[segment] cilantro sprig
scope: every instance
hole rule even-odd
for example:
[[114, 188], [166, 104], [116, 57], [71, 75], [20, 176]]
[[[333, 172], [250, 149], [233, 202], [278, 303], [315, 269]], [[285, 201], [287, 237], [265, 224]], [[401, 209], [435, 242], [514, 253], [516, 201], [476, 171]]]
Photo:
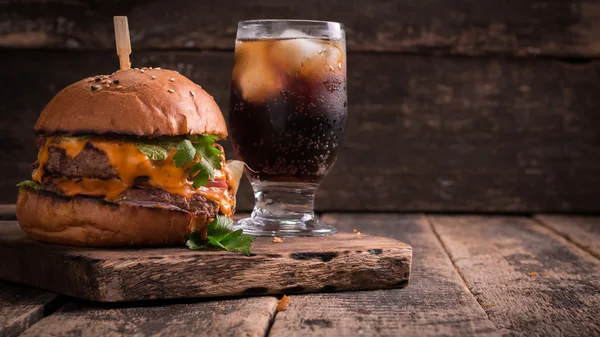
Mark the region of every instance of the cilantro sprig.
[[233, 223], [231, 219], [224, 215], [217, 215], [215, 219], [207, 226], [208, 235], [206, 240], [201, 240], [199, 230], [190, 233], [186, 246], [193, 250], [199, 250], [212, 247], [214, 248], [218, 248], [232, 252], [240, 252], [247, 256], [250, 256], [250, 249], [255, 238], [254, 236], [243, 234], [241, 228], [240, 230], [232, 231], [231, 227]]
[[222, 166], [221, 156], [222, 152], [214, 146], [215, 142], [219, 137], [210, 135], [195, 135], [182, 141], [177, 146], [177, 152], [173, 157], [176, 167], [184, 166], [185, 164], [195, 162], [197, 157], [200, 160], [190, 168], [193, 175], [193, 184], [194, 188], [206, 185], [209, 178], [213, 179], [216, 170], [220, 170]]
[[173, 157], [176, 167], [181, 167], [189, 163], [195, 163], [190, 169], [193, 176], [193, 188], [204, 186], [208, 183], [208, 179], [214, 179], [215, 171], [222, 169], [221, 151], [215, 146], [215, 142], [219, 137], [212, 135], [192, 135], [178, 142], [160, 140], [144, 142], [138, 141], [136, 145], [138, 149], [152, 160], [160, 161], [167, 159], [169, 150], [174, 146], [177, 151]]

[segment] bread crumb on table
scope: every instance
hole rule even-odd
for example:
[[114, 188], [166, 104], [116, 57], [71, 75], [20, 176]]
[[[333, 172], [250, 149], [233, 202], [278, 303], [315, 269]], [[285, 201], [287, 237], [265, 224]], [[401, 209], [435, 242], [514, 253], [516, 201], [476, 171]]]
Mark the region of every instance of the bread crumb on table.
[[277, 308], [276, 309], [278, 312], [285, 311], [287, 310], [290, 302], [291, 302], [291, 298], [286, 296], [287, 295], [283, 295], [283, 296], [278, 302]]
[[535, 277], [539, 276], [539, 273], [537, 272], [530, 272], [529, 275], [531, 277]]
[[280, 238], [275, 236], [273, 240], [274, 243], [283, 243], [283, 240]]

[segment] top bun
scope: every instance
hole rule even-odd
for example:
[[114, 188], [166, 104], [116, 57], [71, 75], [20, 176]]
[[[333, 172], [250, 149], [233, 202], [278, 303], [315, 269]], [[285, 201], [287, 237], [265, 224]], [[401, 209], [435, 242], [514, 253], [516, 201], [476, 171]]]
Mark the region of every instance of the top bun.
[[226, 125], [221, 111], [211, 95], [183, 75], [171, 70], [143, 68], [117, 71], [111, 75], [103, 75], [87, 78], [70, 85], [58, 93], [49, 103], [41, 113], [35, 126], [36, 134], [50, 135], [55, 134], [108, 134], [153, 137], [160, 136], [176, 136], [192, 134], [209, 134], [227, 138]]

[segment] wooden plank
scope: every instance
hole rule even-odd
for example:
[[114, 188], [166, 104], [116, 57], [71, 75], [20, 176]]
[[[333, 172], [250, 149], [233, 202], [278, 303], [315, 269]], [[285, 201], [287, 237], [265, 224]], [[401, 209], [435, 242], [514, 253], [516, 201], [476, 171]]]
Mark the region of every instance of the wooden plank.
[[534, 218], [554, 230], [576, 244], [581, 248], [600, 259], [600, 217], [584, 216], [577, 216], [545, 215], [539, 215]]
[[52, 307], [59, 296], [55, 294], [27, 287], [0, 281], [0, 336], [9, 337], [16, 336], [29, 327], [44, 317], [45, 311]]
[[434, 228], [468, 286], [497, 328], [507, 335], [530, 335], [597, 336], [600, 332], [600, 261], [530, 219], [521, 217], [467, 216], [430, 216]]
[[0, 220], [15, 220], [16, 218], [16, 208], [14, 204], [0, 204]]
[[0, 19], [5, 22], [0, 33], [0, 46], [19, 48], [114, 49], [112, 18], [115, 12], [129, 17], [134, 52], [146, 48], [233, 49], [237, 21], [252, 18], [290, 18], [335, 20], [346, 23], [349, 50], [463, 54], [470, 55], [496, 53], [516, 55], [550, 55], [566, 57], [599, 57], [600, 47], [597, 37], [600, 33], [600, 3], [592, 0], [553, 1], [549, 0], [514, 1], [491, 1], [469, 0], [452, 1], [438, 0], [375, 1], [352, 4], [342, 0], [324, 2], [317, 0], [288, 1], [266, 0], [257, 4], [239, 0], [231, 2], [186, 0], [167, 3], [160, 1], [145, 1], [141, 3], [117, 3], [107, 7], [102, 2], [60, 1], [33, 2], [29, 1], [9, 1], [0, 5]]
[[270, 322], [273, 318], [278, 299], [271, 297], [261, 297], [259, 298], [224, 300], [220, 301], [179, 303], [172, 304], [156, 303], [115, 306], [96, 305], [88, 303], [70, 303], [54, 314], [42, 320], [20, 336], [78, 336], [82, 337], [103, 336], [215, 336], [265, 336]]
[[464, 284], [431, 229], [425, 217], [420, 215], [371, 214], [326, 214], [322, 219], [344, 230], [351, 230], [355, 228], [361, 232], [398, 238], [410, 243], [415, 248], [411, 282], [407, 288], [398, 290], [291, 296], [291, 302], [287, 311], [278, 313], [270, 335], [277, 336], [423, 336], [443, 335], [450, 336], [497, 335], [495, 328]]
[[350, 233], [339, 233], [333, 236], [313, 238], [306, 237], [286, 238], [283, 243], [275, 243], [272, 237], [260, 237], [254, 242], [251, 256], [217, 250], [209, 251], [193, 251], [183, 247], [164, 248], [122, 249], [81, 248], [44, 244], [28, 239], [16, 223], [0, 225], [0, 255], [7, 261], [0, 266], [0, 278], [26, 284], [85, 299], [104, 302], [129, 301], [162, 298], [220, 297], [228, 296], [293, 293], [400, 288], [408, 285], [412, 254], [411, 247], [399, 241], [380, 237]]
[[[600, 106], [600, 62], [573, 64], [550, 60], [422, 57], [406, 55], [353, 55], [349, 55], [349, 119], [346, 141], [335, 166], [318, 191], [316, 205], [318, 210], [380, 211], [583, 212], [599, 212], [600, 205], [595, 198], [600, 187], [600, 123], [597, 113]], [[37, 152], [32, 131], [39, 112], [58, 90], [80, 78], [113, 71], [119, 63], [113, 53], [77, 53], [13, 51], [4, 53], [0, 70], [9, 86], [0, 91], [0, 113], [5, 122], [0, 125], [0, 142], [11, 145], [0, 148], [1, 169], [0, 203], [13, 203], [16, 199], [16, 183], [28, 177]], [[175, 68], [210, 91], [226, 114], [232, 57], [230, 52], [140, 52], [133, 54], [133, 64]], [[250, 210], [253, 205], [253, 196], [245, 179], [239, 194], [239, 210]], [[229, 159], [233, 157], [230, 142], [224, 142]]]

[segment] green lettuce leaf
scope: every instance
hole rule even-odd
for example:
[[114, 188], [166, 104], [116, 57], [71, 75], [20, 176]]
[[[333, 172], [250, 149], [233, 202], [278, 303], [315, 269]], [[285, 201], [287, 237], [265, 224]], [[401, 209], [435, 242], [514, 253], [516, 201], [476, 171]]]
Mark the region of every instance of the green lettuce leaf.
[[19, 187], [23, 187], [31, 189], [35, 191], [39, 191], [40, 190], [40, 186], [37, 182], [29, 180], [26, 180], [22, 181], [15, 186]]
[[168, 155], [168, 149], [170, 148], [157, 144], [151, 144], [135, 142], [136, 145], [140, 152], [144, 153], [150, 159], [156, 161], [161, 161], [166, 159]]

